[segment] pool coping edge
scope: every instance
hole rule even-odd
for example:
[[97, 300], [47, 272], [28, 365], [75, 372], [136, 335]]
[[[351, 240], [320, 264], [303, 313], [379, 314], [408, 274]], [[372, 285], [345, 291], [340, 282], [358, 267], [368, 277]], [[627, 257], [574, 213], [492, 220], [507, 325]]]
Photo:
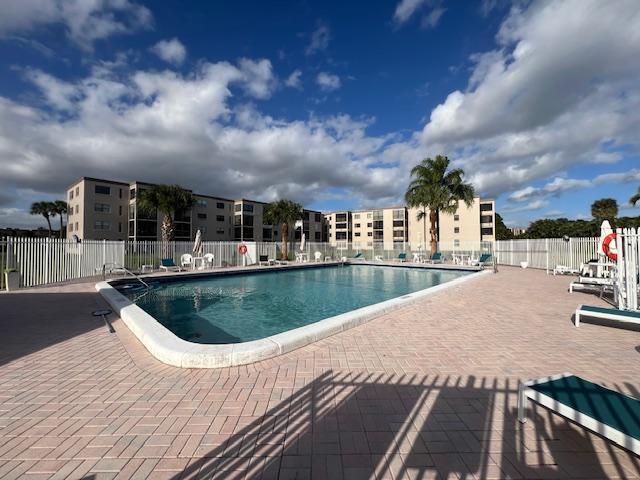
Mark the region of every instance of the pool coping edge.
[[166, 364], [183, 368], [222, 368], [250, 364], [288, 353], [294, 350], [368, 322], [393, 310], [406, 306], [432, 294], [491, 273], [491, 270], [482, 270], [432, 287], [366, 306], [268, 337], [252, 341], [233, 344], [215, 345], [189, 342], [178, 337], [162, 325], [156, 319], [119, 292], [107, 281], [96, 283], [95, 288], [120, 317], [129, 329], [155, 358]]

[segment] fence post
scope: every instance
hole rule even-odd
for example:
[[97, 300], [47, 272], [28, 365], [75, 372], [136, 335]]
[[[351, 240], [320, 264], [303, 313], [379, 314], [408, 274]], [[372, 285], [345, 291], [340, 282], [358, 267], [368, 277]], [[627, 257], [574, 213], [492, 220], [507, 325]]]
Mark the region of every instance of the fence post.
[[49, 237], [48, 236], [45, 245], [45, 250], [46, 254], [45, 255], [44, 276], [44, 283], [47, 284], [49, 283], [49, 276], [50, 254], [50, 250], [51, 238]]
[[546, 273], [548, 276], [549, 272], [549, 240], [547, 237], [545, 240], [545, 246], [546, 266]]

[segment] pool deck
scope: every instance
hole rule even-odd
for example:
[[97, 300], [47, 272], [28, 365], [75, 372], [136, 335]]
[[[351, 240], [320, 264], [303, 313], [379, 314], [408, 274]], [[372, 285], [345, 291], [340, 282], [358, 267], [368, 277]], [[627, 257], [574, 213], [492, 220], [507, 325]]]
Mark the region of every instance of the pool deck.
[[578, 304], [605, 305], [596, 295], [566, 292], [572, 277], [548, 276], [543, 272], [502, 267], [499, 273], [441, 291], [367, 323], [278, 357], [250, 365], [219, 369], [183, 369], [164, 365], [151, 356], [119, 318], [111, 317], [116, 333], [111, 335], [102, 321], [91, 316], [92, 311], [107, 306], [92, 282], [0, 294], [0, 326], [4, 337], [0, 357], [0, 478], [86, 478], [249, 479], [260, 478], [397, 479], [494, 478], [640, 478], [639, 458], [539, 407], [532, 408], [524, 425], [516, 421], [517, 382], [567, 371], [640, 399], [640, 332], [635, 327], [619, 328], [589, 319], [575, 329], [570, 317]]

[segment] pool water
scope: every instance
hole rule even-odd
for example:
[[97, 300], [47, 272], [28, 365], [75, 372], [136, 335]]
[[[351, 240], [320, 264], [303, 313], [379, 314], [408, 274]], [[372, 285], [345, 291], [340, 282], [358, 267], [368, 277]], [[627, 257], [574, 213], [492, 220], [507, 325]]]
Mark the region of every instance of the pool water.
[[244, 342], [263, 338], [316, 322], [343, 313], [448, 282], [471, 272], [364, 265], [346, 265], [314, 268], [290, 269], [266, 272], [176, 279], [155, 283], [149, 291], [140, 290], [133, 285], [114, 285], [117, 289], [177, 336], [191, 342], [207, 344], [223, 344]]

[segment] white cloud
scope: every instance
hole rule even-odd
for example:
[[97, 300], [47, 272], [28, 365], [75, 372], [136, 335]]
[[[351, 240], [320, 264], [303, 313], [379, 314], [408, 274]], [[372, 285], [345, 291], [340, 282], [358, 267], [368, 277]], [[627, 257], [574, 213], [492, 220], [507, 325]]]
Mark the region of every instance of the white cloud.
[[421, 17], [421, 27], [427, 29], [436, 27], [440, 20], [446, 9], [441, 6], [442, 0], [401, 0], [397, 5], [393, 17], [393, 21], [396, 26], [400, 26], [408, 21], [415, 15], [423, 11], [428, 8], [430, 11]]
[[155, 44], [151, 49], [158, 57], [167, 62], [175, 65], [179, 65], [183, 63], [187, 55], [187, 51], [185, 47], [177, 38], [174, 38], [169, 40], [162, 40]]
[[299, 69], [296, 69], [288, 76], [284, 83], [288, 87], [299, 89], [303, 88], [302, 87], [301, 77], [302, 73]]
[[[200, 192], [230, 197], [255, 197], [266, 201], [286, 197], [308, 204], [330, 191], [341, 191], [348, 197], [362, 203], [394, 203], [400, 200], [417, 145], [409, 142], [393, 143], [394, 137], [367, 135], [372, 118], [353, 118], [347, 115], [313, 116], [305, 120], [290, 121], [267, 116], [241, 96], [242, 91], [253, 98], [266, 98], [272, 92], [274, 81], [269, 60], [242, 59], [237, 63], [200, 63], [194, 70], [180, 74], [171, 70], [159, 71], [141, 70], [130, 72], [120, 69], [117, 62], [104, 62], [86, 77], [73, 82], [67, 82], [38, 71], [31, 72], [29, 77], [47, 103], [47, 109], [0, 97], [0, 190], [30, 188], [34, 191], [25, 202], [50, 194], [61, 194], [69, 183], [79, 175], [130, 180], [179, 183]], [[0, 217], [0, 223], [13, 223]], [[5, 218], [23, 218], [16, 214]]]
[[427, 29], [431, 28], [435, 28], [438, 24], [442, 16], [446, 10], [442, 7], [438, 7], [431, 10], [428, 14], [424, 16], [421, 22], [421, 26]]
[[401, 0], [396, 7], [393, 18], [396, 23], [399, 24], [405, 23], [407, 21], [425, 4], [427, 0]]
[[306, 55], [312, 55], [319, 52], [327, 49], [331, 38], [330, 30], [328, 26], [322, 23], [320, 23], [317, 28], [314, 32], [312, 32], [309, 45], [306, 47], [305, 52]]
[[519, 206], [506, 206], [500, 210], [504, 213], [513, 213], [528, 212], [538, 210], [548, 206], [549, 202], [545, 200], [535, 200], [525, 205]]
[[594, 180], [594, 183], [598, 184], [609, 183], [621, 183], [640, 182], [640, 168], [632, 169], [626, 172], [614, 173], [610, 173], [598, 175]]
[[573, 179], [557, 177], [550, 182], [546, 184], [541, 188], [537, 188], [530, 186], [514, 191], [509, 197], [510, 200], [518, 202], [527, 201], [533, 198], [540, 197], [557, 196], [567, 191], [572, 190], [586, 188], [592, 186], [592, 182], [590, 180], [582, 179]]
[[610, 153], [610, 148], [627, 146], [637, 150], [640, 125], [640, 63], [631, 60], [640, 53], [640, 12], [634, 0], [604, 3], [597, 0], [550, 0], [513, 7], [497, 34], [498, 49], [472, 56], [474, 68], [466, 90], [451, 92], [445, 100], [433, 110], [421, 136], [422, 143], [446, 152], [457, 152], [456, 164], [466, 170], [480, 191], [490, 195], [496, 195], [523, 187], [530, 182], [555, 176], [575, 165], [589, 162], [618, 161], [620, 157]]
[[62, 25], [68, 37], [81, 48], [91, 49], [94, 41], [106, 38], [112, 35], [128, 33], [141, 28], [150, 28], [154, 22], [151, 12], [145, 7], [129, 0], [93, 0], [89, 1], [67, 0], [3, 0], [0, 18], [0, 38], [17, 32], [28, 32], [45, 25]]
[[320, 72], [316, 78], [316, 82], [322, 90], [327, 91], [331, 91], [339, 89], [341, 86], [341, 81], [338, 75], [333, 74], [325, 72]]

